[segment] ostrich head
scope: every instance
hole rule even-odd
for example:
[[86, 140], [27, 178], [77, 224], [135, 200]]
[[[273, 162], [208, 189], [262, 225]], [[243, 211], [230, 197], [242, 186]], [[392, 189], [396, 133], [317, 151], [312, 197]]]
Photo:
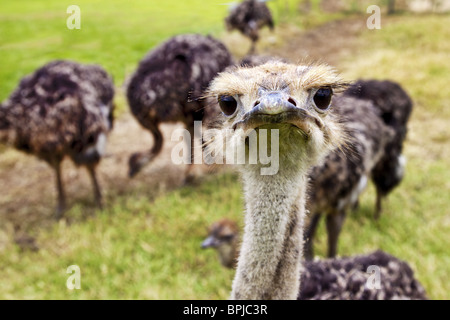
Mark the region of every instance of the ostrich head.
[[211, 153], [221, 156], [226, 156], [216, 150], [223, 150], [222, 146], [236, 147], [241, 143], [248, 144], [250, 134], [255, 131], [277, 129], [279, 133], [279, 158], [287, 164], [294, 162], [296, 164], [302, 163], [304, 167], [308, 167], [318, 162], [328, 151], [341, 144], [343, 140], [343, 132], [339, 120], [332, 112], [332, 96], [334, 91], [345, 86], [333, 68], [326, 65], [315, 65], [299, 66], [276, 61], [256, 67], [239, 67], [220, 74], [212, 83], [209, 90], [209, 97], [218, 101], [222, 114], [213, 124], [219, 130], [214, 132], [214, 137], [204, 136], [205, 140]]
[[221, 264], [228, 268], [234, 268], [236, 261], [236, 255], [238, 250], [239, 234], [239, 229], [237, 223], [231, 220], [225, 218], [220, 220], [213, 223], [209, 228], [208, 236], [202, 243], [202, 249], [210, 248], [214, 248], [218, 251]]
[[[238, 68], [221, 73], [212, 83], [209, 90], [210, 96], [218, 101], [223, 116], [216, 121], [217, 129], [212, 137], [204, 136], [207, 146], [207, 153], [228, 158], [230, 146], [232, 151], [242, 146], [249, 152], [248, 161], [252, 156], [251, 147], [256, 141], [258, 145], [257, 159], [254, 163], [247, 161], [240, 167], [243, 179], [246, 207], [244, 235], [231, 297], [233, 299], [295, 299], [298, 293], [300, 274], [300, 260], [302, 252], [303, 224], [305, 212], [305, 197], [308, 170], [330, 151], [344, 141], [343, 129], [339, 120], [333, 112], [332, 101], [333, 91], [343, 87], [343, 83], [332, 67], [324, 65], [312, 65], [300, 66], [278, 62], [271, 62], [252, 68]], [[266, 141], [266, 149], [270, 148], [271, 156], [278, 155], [279, 165], [278, 170], [266, 172], [266, 161], [261, 156], [263, 147], [264, 131], [267, 139], [270, 133], [270, 141]]]

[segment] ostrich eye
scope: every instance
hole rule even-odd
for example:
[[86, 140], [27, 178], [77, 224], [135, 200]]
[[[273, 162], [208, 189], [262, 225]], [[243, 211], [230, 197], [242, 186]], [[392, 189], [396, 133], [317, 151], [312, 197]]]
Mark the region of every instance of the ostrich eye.
[[230, 235], [225, 235], [221, 237], [221, 240], [224, 241], [228, 242], [232, 240], [234, 237], [232, 234]]
[[235, 113], [235, 112], [237, 108], [237, 102], [234, 97], [227, 95], [222, 95], [224, 96], [219, 96], [218, 100], [220, 108], [225, 115], [230, 116]]
[[333, 92], [331, 88], [326, 87], [324, 88], [320, 88], [315, 94], [313, 99], [316, 106], [319, 110], [324, 111], [328, 109], [330, 105]]

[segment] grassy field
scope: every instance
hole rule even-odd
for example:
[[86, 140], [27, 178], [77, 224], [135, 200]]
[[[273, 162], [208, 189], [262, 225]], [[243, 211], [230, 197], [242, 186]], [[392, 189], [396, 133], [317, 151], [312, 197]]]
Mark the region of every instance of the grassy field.
[[[229, 10], [224, 1], [216, 0], [209, 1], [197, 0], [182, 1], [170, 0], [164, 2], [153, 0], [117, 1], [99, 1], [81, 0], [76, 2], [81, 12], [81, 30], [69, 30], [66, 26], [66, 20], [70, 16], [65, 9], [74, 2], [53, 0], [43, 1], [22, 0], [20, 1], [3, 1], [0, 5], [0, 53], [2, 57], [0, 72], [0, 100], [4, 99], [17, 84], [24, 74], [28, 73], [52, 59], [73, 59], [81, 62], [102, 64], [113, 76], [117, 85], [121, 85], [126, 75], [134, 71], [137, 63], [150, 48], [174, 35], [184, 33], [196, 33], [218, 35], [224, 31], [223, 19]], [[271, 4], [276, 19], [285, 12], [290, 12], [296, 1], [290, 0]]]
[[[225, 216], [236, 219], [242, 224], [242, 197], [239, 179], [232, 173], [205, 175], [196, 186], [180, 188], [172, 176], [179, 175], [180, 169], [167, 166], [151, 166], [133, 182], [127, 182], [121, 170], [127, 157], [118, 165], [110, 165], [115, 158], [102, 160], [103, 174], [101, 178], [106, 194], [107, 206], [102, 210], [93, 209], [89, 185], [85, 176], [77, 177], [73, 168], [65, 178], [72, 183], [68, 193], [72, 197], [66, 219], [56, 223], [50, 219], [54, 206], [53, 174], [49, 168], [35, 159], [9, 149], [0, 148], [0, 299], [224, 299], [228, 297], [234, 272], [220, 267], [214, 251], [201, 251], [200, 244], [210, 223]], [[380, 248], [409, 262], [431, 299], [448, 299], [450, 290], [450, 150], [449, 109], [445, 108], [450, 98], [447, 85], [450, 79], [449, 15], [417, 16], [402, 15], [384, 19], [381, 30], [359, 32], [342, 52], [330, 52], [323, 59], [339, 56], [334, 60], [346, 79], [369, 78], [389, 78], [400, 82], [412, 96], [415, 104], [405, 149], [408, 160], [405, 179], [389, 198], [379, 222], [373, 221], [374, 193], [372, 185], [362, 197], [360, 209], [349, 215], [340, 238], [339, 251], [341, 255], [363, 254]], [[231, 37], [224, 33], [222, 20], [226, 13], [226, 7], [219, 5], [223, 1], [140, 1], [124, 2], [78, 1], [82, 15], [82, 29], [70, 31], [65, 26], [67, 3], [59, 1], [22, 1], [0, 2], [0, 100], [6, 98], [22, 76], [51, 59], [64, 58], [100, 63], [113, 75], [118, 88], [150, 47], [177, 33], [190, 32], [211, 33], [229, 43], [248, 48], [248, 42], [237, 35]], [[279, 22], [283, 13], [289, 12], [290, 18], [276, 30], [274, 44], [267, 44], [268, 51], [297, 60], [297, 42], [305, 27], [312, 28], [317, 25], [308, 18], [295, 17], [296, 2], [275, 1], [270, 4]], [[24, 232], [35, 239], [39, 248], [37, 252], [23, 250], [14, 243], [15, 227], [20, 221], [25, 225]], [[81, 290], [68, 290], [66, 268], [77, 264], [81, 270]], [[114, 130], [128, 130], [126, 105], [119, 91], [118, 101], [122, 112]], [[323, 258], [326, 251], [325, 230], [321, 224], [315, 245], [317, 254]], [[111, 152], [116, 155], [122, 152], [117, 145]], [[241, 48], [231, 47], [232, 52], [242, 52]], [[325, 22], [327, 16], [321, 15], [319, 21]]]

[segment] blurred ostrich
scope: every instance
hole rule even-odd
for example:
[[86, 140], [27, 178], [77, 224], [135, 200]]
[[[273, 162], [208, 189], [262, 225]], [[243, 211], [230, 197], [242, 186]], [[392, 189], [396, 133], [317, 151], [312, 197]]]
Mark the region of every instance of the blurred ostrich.
[[239, 255], [239, 228], [236, 222], [232, 220], [224, 218], [211, 224], [208, 231], [208, 236], [202, 243], [201, 247], [204, 249], [209, 248], [213, 248], [217, 250], [219, 254], [219, 259], [222, 265], [228, 268], [235, 268], [237, 263], [237, 259]]
[[[309, 195], [308, 206], [310, 213], [305, 235], [305, 256], [308, 260], [313, 258], [313, 246], [312, 242], [321, 214], [326, 214], [328, 241], [328, 257], [336, 256], [338, 238], [348, 209], [357, 207], [360, 195], [364, 190], [370, 178], [376, 186], [377, 196], [374, 218], [380, 217], [382, 199], [398, 185], [402, 179], [404, 171], [404, 158], [402, 154], [403, 143], [407, 133], [407, 124], [412, 108], [412, 101], [400, 85], [391, 81], [365, 80], [360, 80], [348, 88], [339, 99], [334, 102], [339, 113], [351, 107], [342, 115], [348, 127], [354, 127], [349, 134], [349, 147], [343, 154], [335, 151], [330, 154], [321, 165], [314, 167], [310, 174], [311, 184]], [[366, 114], [360, 114], [359, 104], [369, 104], [372, 111]], [[347, 101], [344, 106], [341, 101]], [[378, 126], [373, 125], [378, 122]]]
[[337, 253], [338, 238], [340, 233], [348, 210], [354, 207], [365, 188], [371, 172], [377, 163], [381, 160], [385, 147], [394, 135], [390, 128], [385, 126], [375, 107], [371, 101], [358, 99], [344, 94], [335, 98], [333, 105], [345, 125], [348, 140], [346, 145], [342, 149], [331, 152], [320, 165], [313, 167], [309, 174], [310, 186], [308, 191], [307, 208], [309, 212], [305, 230], [305, 259], [313, 259], [313, 241], [318, 224], [322, 215], [326, 216], [326, 226], [328, 237], [328, 257], [334, 257]]
[[[158, 125], [164, 122], [183, 122], [191, 135], [191, 148], [194, 148], [194, 121], [201, 121], [206, 117], [204, 110], [204, 102], [198, 99], [215, 75], [233, 63], [233, 59], [224, 45], [213, 37], [193, 34], [175, 36], [151, 51], [142, 59], [137, 70], [132, 76], [127, 89], [127, 97], [132, 113], [142, 126], [151, 132], [154, 138], [154, 144], [150, 152], [141, 152], [133, 154], [129, 160], [129, 177], [135, 176], [142, 168], [156, 157], [162, 149], [163, 137]], [[189, 165], [188, 174], [191, 167]]]
[[86, 166], [91, 177], [94, 188], [95, 200], [100, 208], [102, 201], [100, 189], [95, 173], [95, 169], [105, 151], [106, 141], [106, 136], [112, 127], [113, 121], [113, 101], [114, 89], [112, 79], [101, 67], [94, 65], [83, 65], [69, 61], [54, 61], [40, 68], [36, 71], [22, 79], [18, 87], [0, 107], [0, 136], [2, 141], [13, 145], [19, 150], [32, 154], [45, 161], [55, 170], [56, 175], [58, 195], [57, 218], [61, 218], [66, 208], [66, 200], [61, 173], [61, 162], [65, 156], [69, 156], [76, 165]]
[[394, 137], [386, 145], [382, 157], [372, 170], [371, 174], [371, 178], [376, 187], [376, 201], [375, 218], [379, 218], [382, 208], [382, 199], [388, 195], [401, 181], [404, 175], [404, 168], [406, 160], [402, 154], [403, 146], [407, 133], [407, 124], [411, 114], [413, 106], [412, 100], [402, 87], [397, 83], [387, 80], [382, 81], [376, 80], [359, 80], [346, 90], [346, 95], [355, 97], [359, 99], [366, 99], [373, 102], [385, 124], [394, 130]]
[[231, 9], [229, 15], [225, 18], [225, 23], [228, 31], [235, 29], [239, 30], [244, 35], [250, 39], [252, 43], [248, 54], [253, 54], [255, 51], [256, 43], [259, 38], [259, 30], [267, 25], [272, 31], [274, 28], [274, 22], [270, 11], [264, 0], [245, 0]]
[[[359, 255], [348, 257], [309, 261], [303, 261], [298, 300], [377, 300], [400, 299], [427, 299], [425, 291], [419, 281], [415, 279], [413, 271], [407, 263], [382, 251], [378, 250], [369, 254]], [[229, 268], [236, 268], [240, 244], [239, 229], [235, 221], [225, 218], [215, 222], [210, 226], [208, 236], [202, 243], [202, 249], [211, 248], [217, 250], [220, 261], [223, 266]], [[371, 274], [369, 267], [377, 266], [379, 271], [380, 287], [371, 289], [366, 285], [370, 282]]]

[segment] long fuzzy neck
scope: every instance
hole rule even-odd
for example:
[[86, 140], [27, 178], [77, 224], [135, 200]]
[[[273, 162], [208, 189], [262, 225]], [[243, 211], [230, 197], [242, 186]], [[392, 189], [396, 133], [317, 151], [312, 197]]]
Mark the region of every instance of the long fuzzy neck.
[[241, 252], [231, 295], [231, 299], [263, 300], [272, 299], [296, 299], [298, 294], [300, 275], [300, 263], [302, 252], [302, 232], [305, 202], [306, 179], [306, 172], [305, 168], [281, 165], [278, 174], [271, 176], [261, 176], [259, 170], [243, 170], [243, 175], [246, 205], [245, 227]]

